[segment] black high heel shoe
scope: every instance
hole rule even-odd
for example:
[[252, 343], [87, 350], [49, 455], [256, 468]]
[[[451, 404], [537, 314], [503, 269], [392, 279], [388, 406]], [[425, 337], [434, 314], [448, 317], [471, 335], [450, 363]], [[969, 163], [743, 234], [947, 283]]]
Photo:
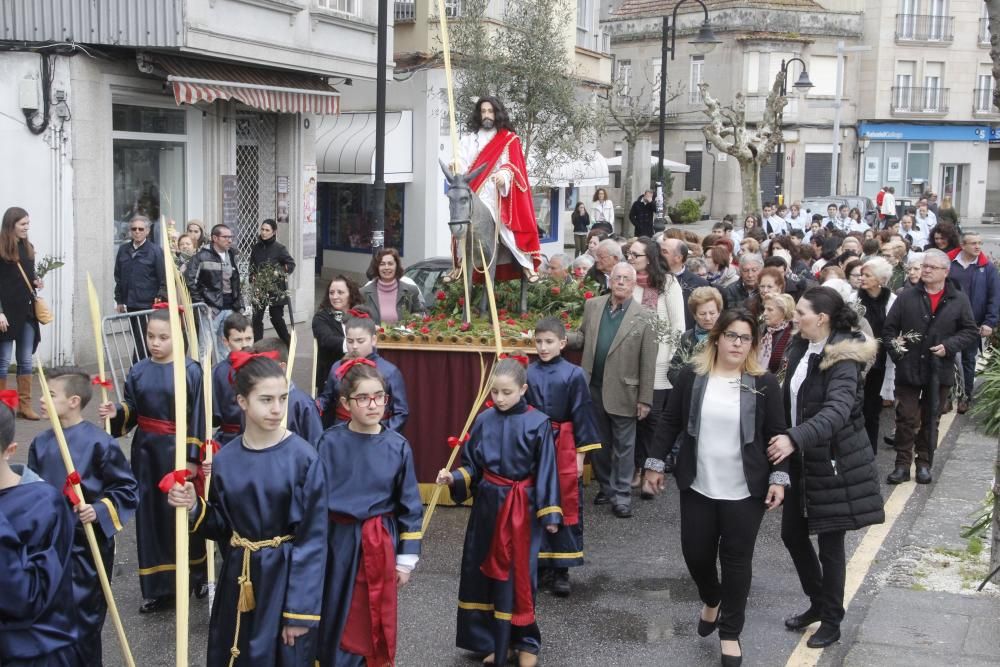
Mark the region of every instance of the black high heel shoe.
[[740, 656], [729, 655], [721, 652], [721, 639], [720, 642], [720, 649], [721, 663], [722, 667], [740, 667], [742, 662], [742, 646], [740, 640], [736, 639], [737, 642], [740, 648]]
[[703, 619], [700, 611], [697, 627], [697, 632], [700, 637], [708, 637], [716, 630], [721, 612], [720, 606], [716, 606], [716, 616], [714, 621], [707, 621]]

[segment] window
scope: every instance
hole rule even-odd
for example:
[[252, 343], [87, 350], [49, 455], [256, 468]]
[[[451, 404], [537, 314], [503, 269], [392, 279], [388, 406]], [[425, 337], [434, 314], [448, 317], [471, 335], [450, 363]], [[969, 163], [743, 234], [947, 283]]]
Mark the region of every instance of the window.
[[928, 13], [930, 13], [928, 27], [928, 40], [939, 41], [945, 39], [946, 35], [947, 9], [947, 0], [928, 0]]
[[984, 2], [982, 6], [981, 16], [979, 20], [979, 45], [989, 45], [990, 41], [989, 20], [989, 16], [988, 5]]
[[533, 189], [532, 193], [537, 224], [539, 231], [539, 241], [543, 243], [557, 240], [558, 232], [558, 224], [560, 217], [560, 192], [559, 188], [538, 187]]
[[129, 240], [128, 224], [133, 215], [144, 215], [152, 221], [151, 240], [158, 243], [163, 239], [159, 227], [161, 217], [183, 225], [186, 218], [185, 160], [186, 148], [186, 112], [182, 110], [113, 104], [113, 169], [114, 243], [119, 245]]
[[698, 86], [703, 80], [704, 55], [692, 55], [690, 62], [689, 104], [698, 105], [702, 103], [702, 97]]
[[899, 61], [896, 66], [895, 85], [893, 95], [893, 110], [909, 111], [912, 106], [913, 83], [916, 64], [914, 61]]
[[[837, 84], [837, 56], [811, 56], [808, 60], [808, 75], [814, 87], [807, 92], [812, 96], [835, 96]], [[790, 79], [789, 88], [794, 84], [795, 79]]]
[[354, 17], [359, 17], [362, 15], [361, 0], [316, 0], [316, 5], [318, 8], [325, 9], [348, 15]]
[[751, 95], [756, 94], [759, 90], [760, 60], [760, 52], [746, 52], [744, 58], [745, 78], [746, 84], [745, 89], [747, 94]]
[[930, 170], [930, 143], [911, 143], [908, 145], [906, 179], [912, 183], [928, 183]]
[[915, 34], [915, 28], [917, 16], [918, 6], [917, 0], [900, 0], [899, 5], [899, 17], [897, 21], [897, 37], [901, 39], [913, 39]]
[[768, 54], [769, 58], [768, 63], [767, 77], [763, 84], [764, 90], [761, 92], [769, 93], [779, 72], [780, 72], [783, 60], [785, 63], [792, 58], [794, 54], [777, 52]]
[[594, 26], [594, 4], [595, 0], [577, 0], [577, 28], [588, 32], [592, 30]]
[[976, 88], [974, 92], [974, 111], [978, 113], [991, 113], [993, 110], [993, 104], [992, 100], [994, 87], [994, 79], [992, 74], [986, 73], [978, 74]]
[[931, 111], [936, 111], [943, 108], [943, 97], [941, 87], [943, 76], [944, 63], [940, 62], [927, 62], [925, 66], [923, 105], [924, 110]]
[[627, 59], [623, 59], [618, 62], [616, 78], [616, 86], [621, 97], [628, 97], [631, 92], [632, 67], [631, 60]]
[[689, 171], [685, 174], [684, 191], [701, 191], [702, 187], [702, 178], [703, 146], [699, 143], [689, 143], [685, 145], [685, 162], [689, 167]]
[[[370, 184], [322, 183], [317, 186], [317, 215], [323, 248], [329, 250], [365, 253], [371, 253], [371, 231], [374, 214], [373, 208], [374, 186]], [[386, 183], [384, 218], [384, 245], [403, 251], [404, 207], [405, 183]]]

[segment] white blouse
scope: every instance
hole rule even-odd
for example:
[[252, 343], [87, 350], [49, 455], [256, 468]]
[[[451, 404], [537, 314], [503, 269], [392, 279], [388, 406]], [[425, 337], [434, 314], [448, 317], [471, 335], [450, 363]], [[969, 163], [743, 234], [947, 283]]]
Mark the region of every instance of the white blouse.
[[740, 500], [751, 497], [743, 466], [740, 420], [740, 378], [709, 375], [702, 403], [698, 439], [696, 476], [691, 488], [704, 496], [719, 500]]
[[608, 199], [592, 202], [591, 214], [595, 222], [600, 221], [604, 221], [614, 225], [614, 204]]
[[811, 356], [821, 353], [828, 339], [825, 338], [818, 342], [810, 343], [806, 352], [800, 360], [790, 381], [790, 400], [791, 426], [797, 426], [797, 395], [808, 372], [809, 363]]

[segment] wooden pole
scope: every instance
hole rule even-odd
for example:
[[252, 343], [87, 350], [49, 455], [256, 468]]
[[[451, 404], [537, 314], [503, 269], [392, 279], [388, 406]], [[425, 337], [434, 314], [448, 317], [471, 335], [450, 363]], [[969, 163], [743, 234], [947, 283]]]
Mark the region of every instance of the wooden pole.
[[[83, 527], [90, 551], [93, 557], [99, 580], [118, 639], [124, 660], [128, 667], [136, 667], [117, 607], [114, 599], [102, 556], [97, 543], [92, 523], [84, 523]], [[36, 357], [34, 363], [38, 373], [41, 389], [41, 394], [68, 476], [77, 471], [73, 461], [49, 391], [41, 361]], [[72, 486], [75, 493], [83, 503], [83, 492], [78, 482]]]
[[[174, 470], [186, 470], [187, 422], [187, 404], [186, 367], [178, 302], [178, 292], [175, 280], [176, 269], [171, 256], [168, 242], [163, 242], [165, 269], [169, 274], [166, 280], [172, 345], [172, 355], [174, 390], [175, 453]], [[188, 510], [179, 506], [175, 511], [175, 562], [176, 644], [176, 667], [188, 667], [189, 578], [189, 555]]]
[[[286, 365], [286, 379], [290, 387], [292, 380], [292, 375], [294, 366], [295, 356], [297, 348], [297, 335], [293, 328], [290, 332], [290, 341]], [[286, 408], [282, 419], [281, 430], [287, 429], [288, 413], [287, 403]]]
[[[202, 357], [203, 393], [205, 424], [205, 462], [211, 464], [214, 456], [212, 423], [213, 419], [213, 397], [211, 357], [211, 349], [207, 348]], [[208, 598], [210, 612], [214, 603], [216, 580], [214, 562], [215, 546], [213, 541], [206, 540]], [[208, 500], [212, 476], [209, 472], [205, 475], [204, 486], [204, 500]]]
[[[108, 399], [107, 389], [104, 384], [106, 381], [103, 342], [99, 301], [96, 290], [89, 272], [87, 272], [87, 280], [88, 296], [93, 332], [96, 347], [98, 366], [98, 378], [101, 384], [102, 403], [106, 403]], [[111, 434], [110, 417], [104, 419], [104, 426], [106, 433]]]
[[312, 368], [310, 384], [311, 390], [310, 395], [313, 399], [317, 396], [318, 388], [317, 383], [318, 353], [318, 341], [314, 336], [312, 346]]
[[451, 63], [450, 46], [448, 30], [448, 23], [444, 0], [437, 0], [444, 65], [446, 81], [446, 88], [449, 113], [449, 130], [452, 149], [452, 172], [458, 174], [458, 162], [459, 146], [454, 95], [453, 76]]

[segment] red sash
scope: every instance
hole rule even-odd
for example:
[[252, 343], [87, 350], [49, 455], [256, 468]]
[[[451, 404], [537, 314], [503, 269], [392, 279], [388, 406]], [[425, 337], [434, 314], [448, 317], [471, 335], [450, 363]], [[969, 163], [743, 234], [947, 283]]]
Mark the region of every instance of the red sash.
[[[394, 665], [397, 633], [397, 591], [395, 577], [395, 554], [394, 543], [380, 516], [375, 516], [363, 521], [361, 530], [360, 560], [352, 596], [340, 643], [342, 649], [351, 653], [364, 656], [368, 665], [381, 667]], [[330, 521], [347, 526], [358, 522], [354, 517], [331, 512]]]
[[223, 433], [232, 434], [240, 434], [242, 430], [242, 425], [238, 424], [232, 424], [222, 423], [220, 425], [220, 429]]
[[497, 486], [511, 487], [497, 516], [489, 554], [480, 569], [485, 576], [500, 581], [509, 581], [512, 566], [514, 568], [512, 625], [527, 626], [534, 622], [535, 618], [530, 568], [531, 532], [530, 506], [527, 489], [533, 486], [534, 478], [530, 477], [522, 480], [514, 481], [498, 475], [488, 470], [484, 470], [484, 480]]
[[139, 415], [137, 418], [138, 427], [144, 431], [154, 434], [165, 435], [172, 435], [176, 433], [175, 423], [171, 421], [152, 418]]
[[561, 497], [561, 505], [564, 513], [563, 520], [564, 525], [575, 525], [579, 523], [580, 510], [579, 497], [579, 477], [577, 471], [577, 454], [572, 422], [558, 422], [552, 421], [552, 425], [555, 433], [556, 461]]

